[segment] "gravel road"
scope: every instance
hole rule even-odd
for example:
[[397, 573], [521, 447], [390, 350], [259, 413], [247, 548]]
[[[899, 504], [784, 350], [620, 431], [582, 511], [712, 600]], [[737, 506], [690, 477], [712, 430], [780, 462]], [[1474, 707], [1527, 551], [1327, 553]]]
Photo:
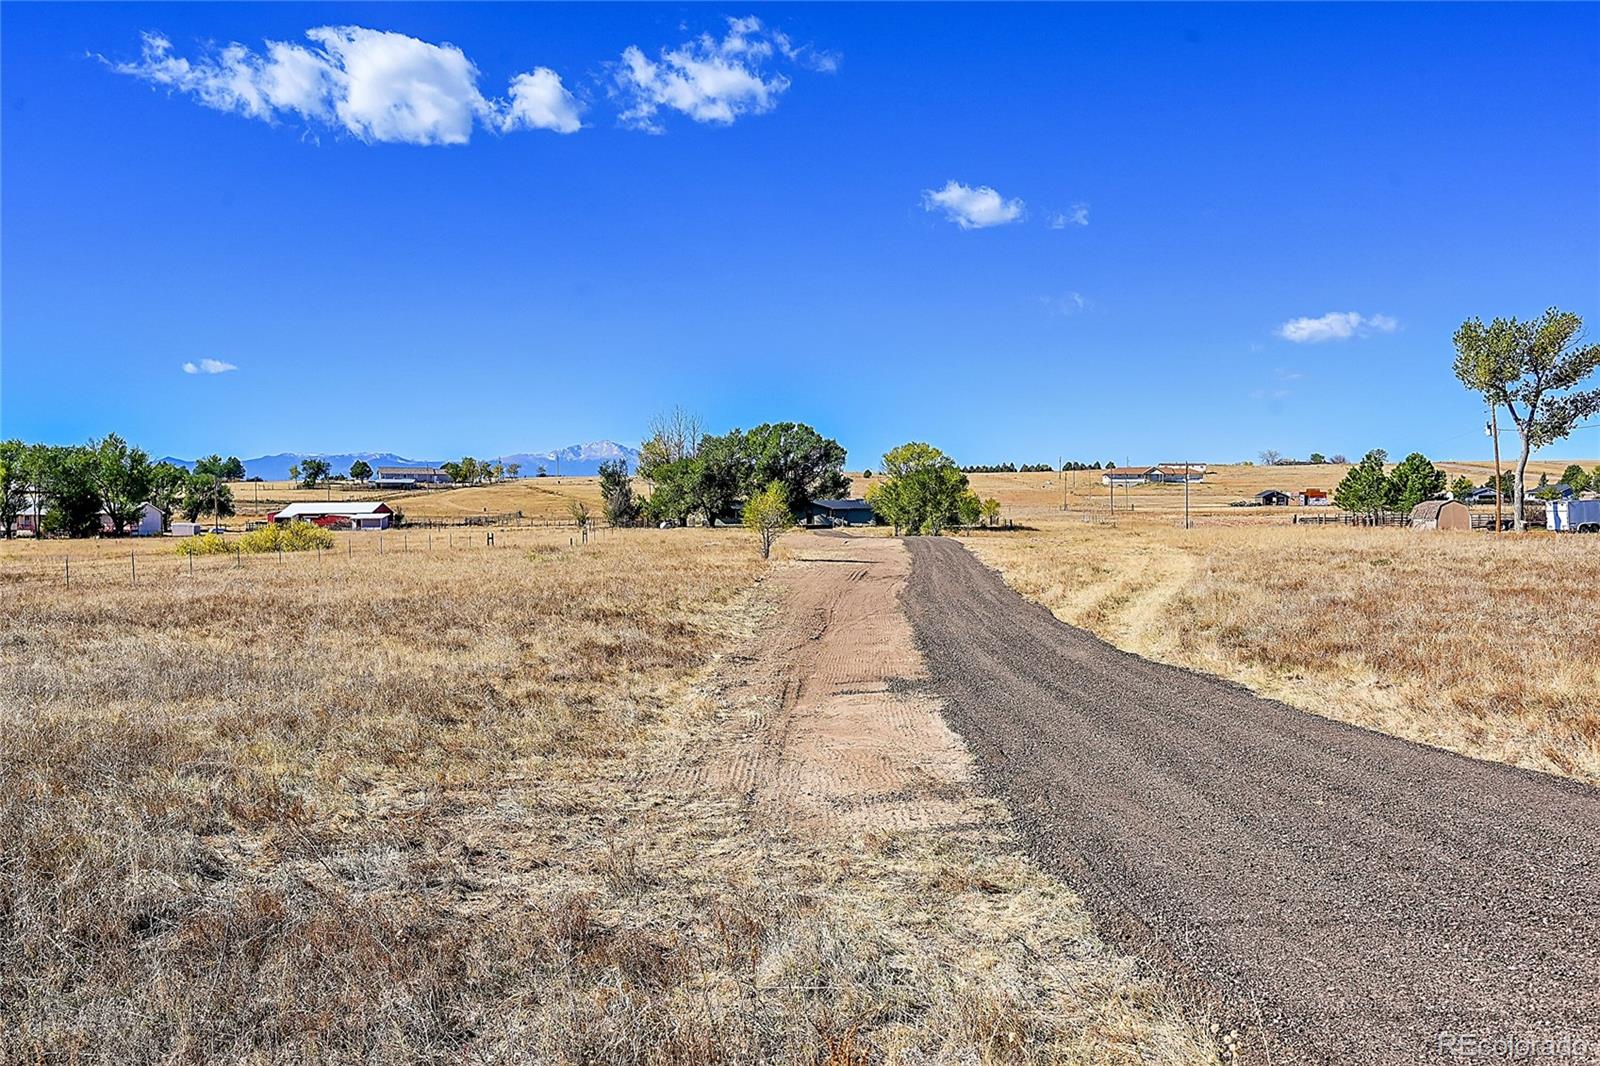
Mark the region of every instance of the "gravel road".
[[1027, 603], [953, 539], [917, 538], [903, 603], [948, 718], [970, 745], [986, 787], [1008, 802], [1035, 857], [1083, 893], [1108, 936], [1153, 957], [1200, 1003], [1243, 1031], [1239, 1046], [1255, 1061], [1359, 1064], [1511, 1059], [1600, 1063], [1600, 791], [1574, 782], [1454, 755], [1295, 710], [1227, 682], [1129, 655]]

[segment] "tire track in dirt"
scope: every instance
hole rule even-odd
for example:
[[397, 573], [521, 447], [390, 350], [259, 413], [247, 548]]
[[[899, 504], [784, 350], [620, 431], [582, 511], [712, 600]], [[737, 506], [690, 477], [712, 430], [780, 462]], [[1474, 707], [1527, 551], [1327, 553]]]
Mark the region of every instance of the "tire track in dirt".
[[679, 769], [689, 785], [707, 785], [742, 795], [748, 807], [782, 828], [897, 829], [954, 826], [969, 816], [964, 804], [976, 797], [970, 755], [940, 714], [936, 700], [912, 686], [925, 675], [899, 600], [911, 564], [901, 544], [884, 538], [807, 538], [799, 559], [767, 580], [777, 609], [754, 646], [722, 680], [724, 701], [748, 716], [731, 742], [714, 751], [700, 753]]
[[1452, 1061], [1475, 1038], [1478, 1056], [1600, 1063], [1600, 792], [1575, 782], [1469, 759], [1294, 710], [1220, 680], [1124, 653], [1019, 597], [957, 542], [924, 538], [909, 543], [915, 565], [903, 599], [945, 713], [974, 750], [983, 782], [1013, 810], [1034, 857], [1077, 887], [1122, 945], [1160, 957], [1191, 992], [1252, 1031], [1244, 1046], [1265, 1061], [1352, 1064]]

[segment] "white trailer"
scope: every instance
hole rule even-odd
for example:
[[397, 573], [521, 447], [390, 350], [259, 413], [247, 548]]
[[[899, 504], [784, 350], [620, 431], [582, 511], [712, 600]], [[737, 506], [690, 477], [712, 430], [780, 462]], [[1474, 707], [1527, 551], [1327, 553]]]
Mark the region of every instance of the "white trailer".
[[1600, 499], [1588, 500], [1567, 499], [1547, 501], [1547, 529], [1552, 531], [1594, 533], [1600, 533]]

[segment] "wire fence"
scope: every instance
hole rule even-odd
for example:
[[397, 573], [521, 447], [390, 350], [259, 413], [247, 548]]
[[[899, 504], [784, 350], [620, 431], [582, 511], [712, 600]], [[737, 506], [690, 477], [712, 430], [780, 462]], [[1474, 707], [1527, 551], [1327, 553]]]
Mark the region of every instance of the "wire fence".
[[386, 530], [345, 534], [334, 547], [297, 551], [248, 552], [234, 542], [225, 553], [181, 555], [175, 550], [183, 538], [163, 538], [158, 542], [128, 540], [127, 551], [108, 551], [105, 540], [74, 550], [72, 541], [50, 542], [50, 548], [25, 556], [0, 557], [0, 588], [22, 586], [73, 589], [84, 587], [140, 587], [221, 575], [274, 573], [313, 579], [331, 574], [334, 567], [388, 563], [402, 567], [406, 562], [521, 550], [579, 548], [591, 543], [613, 540], [633, 530], [625, 527], [552, 523], [548, 525], [466, 530], [460, 527]]

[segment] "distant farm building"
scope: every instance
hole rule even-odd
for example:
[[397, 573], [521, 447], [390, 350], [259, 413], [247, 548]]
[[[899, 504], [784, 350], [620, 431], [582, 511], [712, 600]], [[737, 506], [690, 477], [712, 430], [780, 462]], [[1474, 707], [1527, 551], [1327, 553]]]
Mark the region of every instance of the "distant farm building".
[[412, 488], [422, 485], [447, 485], [452, 483], [452, 477], [441, 468], [422, 466], [408, 466], [404, 467], [379, 467], [372, 483], [377, 487], [394, 488]]
[[1452, 499], [1422, 501], [1411, 510], [1410, 520], [1412, 529], [1471, 530], [1471, 514], [1465, 503]]
[[1327, 506], [1331, 503], [1329, 492], [1323, 489], [1307, 488], [1298, 495], [1298, 502], [1303, 506]]
[[809, 527], [818, 526], [859, 526], [875, 524], [876, 517], [871, 505], [863, 499], [812, 500], [807, 506], [801, 524]]
[[[136, 520], [125, 527], [124, 533], [136, 536], [161, 535], [164, 527], [164, 515], [151, 502], [142, 504]], [[37, 535], [38, 531], [35, 525], [36, 517], [40, 525], [45, 525], [52, 508], [48, 506], [40, 506], [18, 513], [13, 529], [20, 534]], [[98, 515], [101, 534], [110, 534], [114, 532], [114, 524], [110, 515], [102, 509]]]
[[1203, 464], [1162, 464], [1142, 467], [1109, 467], [1102, 472], [1101, 483], [1112, 486], [1129, 486], [1148, 483], [1167, 483], [1204, 482], [1205, 468]]
[[379, 502], [361, 502], [317, 503], [303, 502], [291, 504], [268, 516], [268, 521], [275, 524], [296, 521], [306, 521], [327, 528], [348, 528], [362, 530], [380, 530], [390, 528], [394, 513], [387, 503]]
[[1129, 486], [1147, 483], [1152, 480], [1152, 475], [1159, 469], [1155, 467], [1111, 467], [1104, 470], [1101, 477], [1102, 484], [1114, 486]]
[[1289, 506], [1292, 501], [1289, 493], [1275, 489], [1268, 489], [1255, 494], [1254, 498], [1258, 506]]
[[1473, 504], [1493, 504], [1497, 498], [1497, 492], [1492, 487], [1483, 487], [1476, 490], [1466, 497], [1466, 502]]

